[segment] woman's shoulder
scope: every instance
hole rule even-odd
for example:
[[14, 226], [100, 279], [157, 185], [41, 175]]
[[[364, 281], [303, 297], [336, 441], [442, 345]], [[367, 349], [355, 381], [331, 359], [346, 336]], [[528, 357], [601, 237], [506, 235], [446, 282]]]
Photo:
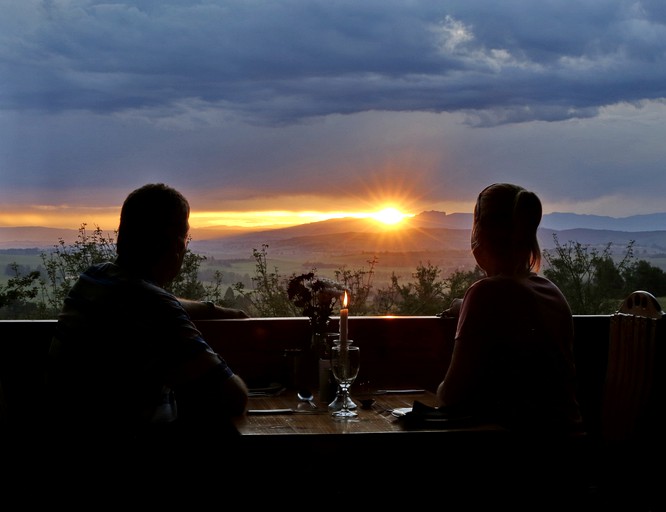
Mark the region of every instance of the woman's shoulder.
[[559, 287], [553, 282], [547, 278], [543, 276], [536, 274], [531, 274], [528, 279], [529, 285], [533, 290], [542, 294], [548, 294], [553, 295], [562, 296], [562, 293]]
[[502, 290], [518, 286], [519, 280], [513, 277], [499, 275], [495, 276], [490, 276], [482, 278], [472, 284], [467, 290], [474, 293], [480, 293], [493, 292], [499, 289]]
[[501, 297], [507, 300], [520, 299], [526, 299], [539, 289], [542, 291], [547, 288], [555, 288], [550, 281], [535, 274], [530, 274], [529, 276], [521, 277], [517, 277], [500, 275], [487, 277], [481, 279], [472, 284], [467, 290], [466, 297], [472, 297], [477, 301], [485, 298], [497, 300], [497, 297]]
[[477, 304], [477, 305], [489, 303], [496, 304], [499, 297], [505, 297], [510, 294], [510, 291], [513, 285], [508, 278], [495, 277], [485, 277], [475, 282], [469, 286], [464, 296], [464, 302]]
[[473, 284], [472, 286], [478, 285], [481, 289], [508, 288], [520, 288], [543, 287], [556, 287], [554, 283], [545, 277], [531, 271], [528, 275], [518, 276], [497, 275], [483, 278]]

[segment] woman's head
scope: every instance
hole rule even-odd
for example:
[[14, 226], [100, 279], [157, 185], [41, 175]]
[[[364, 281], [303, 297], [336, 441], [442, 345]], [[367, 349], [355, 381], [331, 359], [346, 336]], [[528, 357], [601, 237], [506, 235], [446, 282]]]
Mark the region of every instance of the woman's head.
[[474, 210], [474, 219], [471, 238], [472, 251], [480, 266], [487, 272], [491, 266], [493, 272], [513, 275], [539, 270], [541, 261], [541, 252], [537, 237], [537, 231], [542, 215], [542, 205], [537, 195], [517, 185], [506, 183], [497, 183], [487, 187], [479, 193]]

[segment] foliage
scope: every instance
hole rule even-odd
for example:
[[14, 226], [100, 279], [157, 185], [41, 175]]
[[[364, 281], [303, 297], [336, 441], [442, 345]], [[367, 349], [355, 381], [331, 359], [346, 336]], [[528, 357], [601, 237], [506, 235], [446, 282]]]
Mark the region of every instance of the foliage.
[[325, 278], [317, 277], [315, 268], [311, 272], [299, 275], [294, 275], [289, 281], [287, 289], [288, 296], [295, 306], [301, 309], [303, 315], [309, 317], [313, 332], [324, 333], [334, 308], [346, 289], [341, 283]]
[[[349, 313], [354, 316], [371, 314], [416, 315], [434, 315], [448, 307], [453, 299], [462, 297], [469, 286], [485, 275], [478, 266], [472, 271], [457, 270], [443, 279], [439, 267], [430, 263], [420, 263], [411, 275], [413, 280], [403, 285], [394, 272], [387, 288], [372, 290], [377, 257], [368, 260], [369, 268], [349, 269], [344, 266], [334, 271], [335, 280], [317, 276], [317, 270], [298, 275], [282, 276], [276, 267], [269, 271], [268, 258], [268, 245], [264, 244], [260, 250], [254, 249], [255, 275], [245, 281], [253, 284], [249, 290], [240, 282], [223, 290], [221, 272], [215, 271], [211, 282], [204, 283], [199, 279], [200, 265], [207, 257], [192, 253], [188, 248], [179, 274], [167, 288], [177, 296], [197, 300], [211, 300], [226, 307], [240, 308], [256, 317], [289, 317], [306, 315], [319, 325], [332, 314], [346, 288], [350, 294]], [[623, 298], [634, 290], [646, 290], [658, 297], [666, 295], [666, 272], [642, 260], [633, 262], [633, 241], [629, 243], [619, 260], [614, 259], [610, 242], [602, 251], [572, 241], [562, 245], [554, 234], [555, 250], [543, 250], [545, 262], [543, 274], [558, 285], [571, 305], [574, 314], [608, 314], [614, 312]], [[89, 265], [115, 259], [115, 243], [112, 236], [105, 236], [98, 226], [90, 233], [82, 223], [76, 242], [68, 246], [61, 238], [52, 251], [40, 255], [45, 269], [39, 271], [13, 262], [4, 271], [12, 276], [5, 285], [0, 285], [0, 318], [55, 318], [65, 297], [76, 279]]]
[[71, 245], [67, 245], [61, 237], [50, 253], [42, 253], [41, 257], [45, 268], [46, 275], [42, 277], [40, 281], [44, 307], [46, 315], [51, 318], [56, 317], [69, 291], [79, 276], [83, 272], [91, 265], [112, 260], [115, 256], [115, 242], [113, 237], [104, 235], [101, 229], [97, 225], [91, 235], [86, 229], [87, 224], [82, 223], [78, 231], [77, 240]]
[[448, 278], [440, 279], [441, 269], [427, 261], [427, 264], [420, 263], [412, 276], [416, 281], [401, 285], [398, 276], [393, 272], [391, 276], [391, 284], [389, 288], [378, 290], [375, 299], [375, 309], [381, 314], [410, 315], [434, 315], [439, 313], [448, 306], [453, 299], [462, 297], [465, 291], [472, 283], [485, 275], [478, 266], [472, 271], [464, 271], [458, 270], [451, 274]]
[[445, 297], [445, 306], [450, 305], [451, 301], [456, 298], [462, 298], [467, 289], [472, 284], [485, 276], [485, 273], [477, 264], [472, 271], [465, 271], [457, 270], [444, 280], [448, 288], [448, 292]]
[[[106, 236], [97, 225], [91, 234], [87, 231], [85, 222], [79, 228], [77, 238], [70, 246], [61, 238], [52, 251], [40, 254], [44, 267], [44, 272], [34, 271], [25, 274], [21, 272], [18, 265], [14, 264], [15, 277], [9, 280], [6, 287], [0, 287], [0, 315], [4, 318], [56, 318], [69, 291], [79, 276], [91, 265], [114, 260], [116, 254], [114, 236]], [[198, 278], [198, 272], [201, 261], [205, 260], [205, 256], [195, 255], [188, 247], [180, 272], [167, 288], [179, 297], [197, 300], [207, 298], [207, 294], [215, 291], [214, 285], [207, 289]]]
[[215, 270], [212, 277], [212, 281], [202, 285], [204, 290], [204, 295], [200, 300], [208, 300], [223, 307], [245, 309], [240, 303], [233, 290], [232, 287], [228, 286], [225, 292], [222, 292], [223, 274], [219, 270]]
[[380, 315], [389, 315], [398, 314], [398, 305], [399, 301], [398, 296], [399, 294], [397, 289], [394, 285], [399, 279], [399, 275], [398, 277], [393, 270], [391, 273], [391, 285], [385, 288], [381, 288], [376, 291], [373, 298], [373, 310]]
[[629, 292], [639, 290], [643, 290], [648, 291], [658, 298], [666, 295], [666, 274], [661, 268], [653, 266], [644, 260], [639, 260], [625, 270], [624, 276]]
[[234, 288], [247, 302], [246, 312], [251, 316], [270, 317], [291, 317], [295, 316], [296, 311], [287, 294], [285, 278], [280, 275], [276, 266], [273, 272], [268, 271], [267, 254], [268, 244], [262, 244], [261, 250], [253, 249], [253, 256], [255, 260], [255, 276], [251, 279], [254, 286], [254, 290], [247, 290], [242, 282], [235, 283]]
[[643, 289], [659, 296], [666, 285], [662, 278], [659, 288], [655, 288], [644, 279], [646, 275], [657, 277], [657, 272], [647, 272], [652, 267], [646, 262], [632, 263], [634, 241], [629, 242], [622, 257], [617, 262], [613, 259], [611, 250], [612, 244], [608, 243], [601, 252], [594, 248], [572, 241], [560, 245], [557, 235], [553, 234], [556, 247], [552, 251], [544, 250], [543, 255], [550, 268], [544, 269], [544, 275], [551, 280], [560, 288], [567, 299], [574, 314], [609, 314], [614, 312], [623, 298], [634, 290]]
[[347, 269], [344, 265], [339, 269], [334, 272], [336, 281], [340, 282], [349, 293], [352, 299], [349, 303], [349, 315], [359, 316], [368, 314], [369, 310], [369, 298], [372, 288], [372, 279], [374, 275], [374, 269], [378, 261], [376, 256], [367, 262], [370, 266], [368, 270], [363, 269], [351, 270]]
[[201, 262], [206, 260], [205, 256], [192, 253], [188, 246], [186, 251], [180, 271], [170, 284], [164, 287], [169, 291], [178, 297], [195, 300], [202, 300], [207, 299], [207, 291], [203, 284], [199, 279], [198, 275]]
[[397, 299], [397, 306], [399, 313], [407, 315], [433, 315], [442, 311], [444, 306], [443, 299], [445, 292], [445, 285], [439, 278], [441, 270], [438, 266], [434, 266], [429, 262], [425, 265], [421, 262], [412, 276], [417, 282], [410, 282], [405, 285], [400, 284], [397, 276], [393, 275], [391, 281], [391, 287], [395, 292], [395, 296]]
[[36, 312], [36, 306], [30, 301], [37, 296], [39, 291], [38, 284], [40, 275], [39, 271], [30, 271], [26, 273], [22, 272], [18, 264], [14, 263], [9, 265], [13, 272], [12, 277], [7, 282], [6, 286], [0, 285], [0, 306], [1, 318], [13, 319], [22, 311], [28, 318], [32, 317], [27, 312], [31, 310]]

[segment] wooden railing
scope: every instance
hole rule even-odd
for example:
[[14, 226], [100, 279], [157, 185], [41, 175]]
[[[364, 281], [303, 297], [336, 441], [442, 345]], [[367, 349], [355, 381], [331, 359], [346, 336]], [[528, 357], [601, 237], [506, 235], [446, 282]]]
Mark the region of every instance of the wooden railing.
[[[594, 504], [589, 510], [608, 510], [618, 503], [631, 505], [612, 510], [662, 510], [659, 506], [652, 508], [634, 508], [637, 496], [647, 503], [662, 495], [662, 482], [651, 469], [664, 458], [666, 437], [661, 434], [661, 414], [656, 422], [658, 434], [620, 447], [605, 443], [600, 430], [610, 331], [610, 315], [594, 316], [574, 316], [575, 337], [574, 350], [578, 382], [578, 397], [588, 433], [579, 449], [563, 453], [570, 471], [579, 467], [580, 478], [574, 478], [572, 488], [579, 489], [567, 503], [579, 505], [585, 510], [588, 503]], [[363, 356], [358, 382], [365, 381], [376, 387], [424, 387], [432, 392], [443, 377], [451, 356], [455, 332], [455, 320], [431, 317], [353, 317], [349, 319], [350, 337], [361, 347]], [[0, 321], [0, 381], [5, 397], [4, 409], [0, 412], [0, 455], [15, 446], [20, 455], [17, 459], [24, 462], [26, 450], [33, 448], [35, 440], [46, 437], [43, 407], [45, 362], [55, 321]], [[289, 385], [294, 377], [294, 359], [310, 342], [310, 332], [308, 318], [256, 318], [256, 319], [200, 321], [198, 325], [207, 340], [250, 385], [277, 382]], [[655, 374], [663, 375], [665, 329], [661, 329], [658, 341], [659, 358], [655, 358]], [[560, 465], [549, 466], [550, 457], [542, 460], [544, 452], [536, 451], [534, 456], [541, 469], [561, 474]], [[504, 440], [496, 447], [503, 455], [499, 457], [491, 456], [490, 466], [515, 455], [515, 451], [505, 452]], [[475, 436], [465, 446], [482, 446], [477, 452], [490, 448]], [[272, 464], [274, 451], [267, 455], [253, 454], [252, 461], [261, 456]], [[523, 464], [537, 477], [545, 474], [530, 464]], [[425, 441], [420, 446], [424, 453], [430, 453], [432, 443]], [[437, 481], [431, 488], [439, 488], [445, 480], [437, 471]], [[661, 405], [666, 392], [662, 387], [656, 401]], [[376, 466], [375, 471], [385, 471], [383, 458]], [[570, 453], [581, 458], [579, 464], [568, 459]], [[445, 449], [450, 462], [452, 445]], [[331, 331], [338, 329], [335, 321], [331, 323]], [[457, 473], [461, 465], [453, 463]], [[549, 501], [554, 494], [546, 491]]]
[[[372, 387], [420, 387], [433, 391], [444, 375], [450, 359], [455, 331], [455, 320], [435, 317], [376, 317], [353, 317], [349, 319], [349, 336], [362, 349], [363, 363], [357, 382], [369, 382]], [[291, 384], [295, 359], [300, 350], [307, 348], [310, 338], [308, 318], [253, 318], [238, 320], [213, 320], [196, 322], [206, 340], [226, 359], [230, 366], [252, 386], [273, 382]], [[23, 429], [40, 424], [42, 396], [44, 392], [43, 375], [49, 343], [56, 321], [20, 321], [0, 321], [0, 381], [4, 396], [4, 425]], [[574, 316], [576, 338], [575, 350], [579, 387], [579, 399], [589, 430], [596, 432], [599, 428], [601, 400], [607, 359], [610, 317], [606, 315], [594, 316]], [[333, 332], [337, 329], [337, 321], [333, 320], [330, 327]]]

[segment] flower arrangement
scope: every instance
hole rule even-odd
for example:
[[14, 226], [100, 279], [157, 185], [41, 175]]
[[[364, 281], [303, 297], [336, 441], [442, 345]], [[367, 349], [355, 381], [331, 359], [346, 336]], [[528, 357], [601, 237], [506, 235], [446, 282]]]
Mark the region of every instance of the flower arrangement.
[[308, 273], [293, 276], [289, 281], [287, 290], [288, 296], [295, 306], [302, 309], [303, 315], [309, 317], [312, 328], [314, 334], [325, 334], [331, 315], [336, 304], [340, 299], [346, 288], [342, 284], [327, 278], [317, 277], [313, 271]]

